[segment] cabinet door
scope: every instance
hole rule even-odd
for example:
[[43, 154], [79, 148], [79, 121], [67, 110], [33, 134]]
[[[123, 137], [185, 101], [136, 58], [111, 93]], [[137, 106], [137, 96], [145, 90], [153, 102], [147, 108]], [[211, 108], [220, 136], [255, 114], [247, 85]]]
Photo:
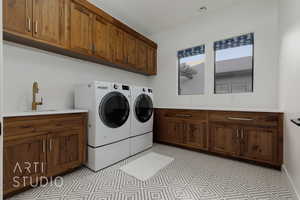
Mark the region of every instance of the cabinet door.
[[248, 128], [243, 128], [241, 135], [242, 143], [242, 156], [252, 159], [260, 161], [267, 161], [271, 162], [276, 161], [277, 147], [277, 130], [273, 129], [267, 129], [254, 127], [250, 127]]
[[133, 36], [127, 33], [125, 33], [125, 48], [124, 53], [125, 51], [125, 56], [126, 64], [128, 64], [132, 66], [135, 66], [137, 61], [137, 49], [136, 38]]
[[189, 121], [185, 121], [184, 126], [184, 130], [183, 134], [184, 140], [184, 144], [185, 144], [190, 147], [198, 149], [207, 149], [207, 123], [205, 122]]
[[158, 129], [159, 129], [157, 137], [158, 139], [158, 141], [163, 142], [174, 144], [182, 144], [183, 142], [183, 125], [182, 121], [176, 119], [172, 119], [164, 118], [160, 120]]
[[108, 61], [112, 60], [111, 59], [110, 48], [110, 23], [109, 23], [104, 19], [99, 16], [95, 15], [94, 17], [93, 24], [93, 51], [95, 55], [99, 57]]
[[81, 5], [75, 2], [71, 2], [71, 10], [70, 37], [70, 48], [78, 52], [86, 54], [92, 54], [92, 21], [93, 21], [91, 12]]
[[23, 139], [10, 140], [4, 141], [4, 177], [4, 193], [6, 194], [13, 191], [24, 187], [29, 185], [33, 185], [39, 180], [41, 176], [44, 176], [46, 167], [46, 138], [43, 136], [36, 136], [32, 137]]
[[211, 151], [218, 153], [220, 153], [226, 155], [232, 155], [232, 156], [241, 154], [240, 153], [240, 149], [239, 132], [239, 128], [236, 126], [229, 124], [211, 124], [210, 127], [210, 145]]
[[147, 65], [148, 69], [147, 70], [149, 75], [156, 75], [157, 73], [157, 60], [156, 49], [152, 48], [153, 47], [148, 47], [147, 54], [148, 54], [147, 61]]
[[43, 40], [52, 44], [58, 45], [60, 44], [63, 37], [62, 34], [64, 34], [64, 0], [33, 0], [33, 36], [38, 39]]
[[111, 42], [112, 48], [113, 58], [113, 62], [117, 64], [123, 64], [127, 62], [125, 62], [124, 47], [124, 31], [123, 31], [117, 27], [114, 26], [113, 25], [111, 30], [112, 32], [112, 38]]
[[12, 32], [24, 35], [31, 36], [32, 36], [32, 0], [3, 0], [3, 15], [4, 21], [3, 19], [4, 30], [12, 31]]
[[173, 119], [168, 119], [167, 122], [167, 137], [169, 137], [165, 139], [167, 139], [167, 142], [174, 144], [182, 144], [183, 142], [183, 122], [181, 120]]
[[82, 163], [83, 157], [82, 152], [84, 152], [84, 144], [82, 143], [83, 139], [82, 132], [81, 130], [73, 130], [63, 130], [50, 135], [48, 135], [47, 144], [48, 151], [47, 156], [47, 175], [50, 176], [56, 175], [65, 171], [68, 169], [71, 169], [78, 166]]
[[144, 42], [139, 40], [137, 44], [137, 64], [136, 68], [140, 71], [145, 72], [147, 72], [147, 64], [148, 66], [147, 59], [147, 46]]

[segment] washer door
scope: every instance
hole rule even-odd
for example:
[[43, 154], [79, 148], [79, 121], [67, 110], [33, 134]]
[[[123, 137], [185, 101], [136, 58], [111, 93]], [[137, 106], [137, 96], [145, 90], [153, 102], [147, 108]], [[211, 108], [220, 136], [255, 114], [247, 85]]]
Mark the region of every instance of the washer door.
[[143, 123], [148, 121], [151, 117], [153, 113], [153, 105], [152, 100], [149, 96], [145, 94], [142, 94], [138, 96], [135, 102], [135, 113], [137, 120]]
[[129, 116], [130, 110], [130, 108], [129, 103], [127, 99], [122, 93], [118, 92], [112, 92], [104, 96], [99, 106], [99, 110], [98, 110], [100, 118], [105, 125], [111, 128], [117, 128], [122, 126], [127, 120]]

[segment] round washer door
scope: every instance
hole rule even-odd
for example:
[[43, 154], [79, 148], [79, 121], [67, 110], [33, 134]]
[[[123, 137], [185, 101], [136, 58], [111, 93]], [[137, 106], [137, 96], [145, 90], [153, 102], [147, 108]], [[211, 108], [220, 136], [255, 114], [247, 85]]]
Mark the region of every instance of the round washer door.
[[104, 96], [99, 106], [99, 110], [98, 110], [100, 118], [105, 125], [111, 128], [117, 128], [122, 126], [127, 120], [129, 116], [130, 110], [130, 108], [129, 103], [127, 99], [122, 93], [118, 92], [112, 92]]
[[153, 105], [152, 100], [149, 96], [145, 94], [142, 94], [138, 96], [135, 102], [135, 113], [137, 120], [143, 123], [148, 121], [151, 117], [153, 113]]

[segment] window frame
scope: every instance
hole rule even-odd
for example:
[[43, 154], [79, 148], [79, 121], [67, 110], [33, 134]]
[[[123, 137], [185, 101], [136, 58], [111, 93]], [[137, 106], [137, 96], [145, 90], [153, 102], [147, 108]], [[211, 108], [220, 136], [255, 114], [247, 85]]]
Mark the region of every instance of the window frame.
[[221, 95], [228, 94], [226, 95], [237, 94], [247, 94], [254, 93], [254, 69], [255, 71], [254, 64], [255, 59], [254, 61], [254, 59], [255, 55], [254, 57], [255, 50], [254, 52], [255, 46], [255, 38], [253, 34], [252, 54], [252, 91], [248, 92], [231, 93], [216, 93], [216, 52], [217, 52], [214, 47], [213, 49], [214, 51], [214, 95]]

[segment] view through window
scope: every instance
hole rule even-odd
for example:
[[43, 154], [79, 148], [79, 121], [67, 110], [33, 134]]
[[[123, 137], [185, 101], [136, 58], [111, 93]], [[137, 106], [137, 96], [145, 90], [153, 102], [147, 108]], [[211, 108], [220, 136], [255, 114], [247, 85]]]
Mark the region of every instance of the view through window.
[[214, 46], [215, 50], [215, 94], [234, 93], [242, 93], [253, 92], [253, 46], [254, 42], [253, 41], [254, 36], [252, 32], [251, 34], [240, 36], [233, 38], [216, 42]]
[[178, 79], [179, 83], [178, 87], [178, 94], [181, 95], [197, 95], [204, 94], [205, 80], [205, 46], [203, 45], [201, 46], [200, 46], [184, 50], [178, 52], [178, 59], [179, 63], [178, 72]]

